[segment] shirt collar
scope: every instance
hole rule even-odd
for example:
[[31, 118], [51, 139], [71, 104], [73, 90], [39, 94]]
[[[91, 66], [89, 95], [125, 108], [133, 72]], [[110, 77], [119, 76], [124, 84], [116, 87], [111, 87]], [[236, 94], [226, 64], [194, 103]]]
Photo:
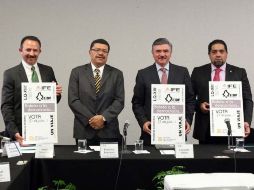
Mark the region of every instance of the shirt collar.
[[99, 68], [95, 67], [95, 65], [91, 62], [92, 69], [93, 73], [95, 69], [99, 69], [100, 70], [100, 74], [103, 73], [103, 72], [105, 65], [103, 65], [100, 67]]
[[[220, 68], [221, 70], [225, 72], [226, 68], [226, 63], [224, 63]], [[211, 67], [212, 71], [215, 71], [217, 68], [218, 67], [214, 66], [211, 62]]]
[[21, 63], [22, 62], [23, 67], [28, 69], [31, 70], [32, 66], [34, 66], [36, 70], [37, 67], [38, 69], [38, 65], [37, 62], [33, 65], [31, 65], [27, 63], [22, 59]]
[[[157, 71], [158, 71], [162, 68], [164, 68], [162, 66], [157, 63], [156, 64]], [[169, 63], [167, 63], [164, 67], [168, 72], [169, 70]]]

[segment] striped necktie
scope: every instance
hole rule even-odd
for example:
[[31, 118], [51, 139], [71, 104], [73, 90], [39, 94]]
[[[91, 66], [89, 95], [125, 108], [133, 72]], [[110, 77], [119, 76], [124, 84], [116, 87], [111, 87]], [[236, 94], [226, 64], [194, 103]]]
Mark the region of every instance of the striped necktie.
[[35, 72], [35, 67], [33, 66], [31, 67], [32, 73], [32, 78], [31, 76], [32, 82], [39, 82], [38, 76], [36, 70]]
[[94, 76], [95, 80], [95, 87], [96, 93], [97, 95], [100, 89], [100, 83], [101, 79], [100, 74], [100, 70], [98, 69], [96, 69], [94, 70], [95, 74], [95, 78]]

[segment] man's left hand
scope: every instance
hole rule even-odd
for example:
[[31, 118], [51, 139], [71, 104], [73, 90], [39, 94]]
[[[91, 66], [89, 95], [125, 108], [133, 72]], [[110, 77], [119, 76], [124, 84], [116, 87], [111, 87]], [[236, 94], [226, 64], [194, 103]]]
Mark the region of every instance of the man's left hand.
[[186, 136], [191, 130], [191, 126], [190, 125], [186, 120], [185, 125], [185, 132]]
[[62, 94], [62, 86], [58, 84], [56, 86], [56, 95], [59, 96]]
[[248, 137], [250, 133], [250, 126], [248, 122], [244, 122], [244, 125], [245, 137]]
[[104, 127], [104, 123], [103, 116], [101, 115], [97, 115], [93, 116], [93, 117], [89, 119], [89, 123], [92, 128], [96, 129], [100, 129]]

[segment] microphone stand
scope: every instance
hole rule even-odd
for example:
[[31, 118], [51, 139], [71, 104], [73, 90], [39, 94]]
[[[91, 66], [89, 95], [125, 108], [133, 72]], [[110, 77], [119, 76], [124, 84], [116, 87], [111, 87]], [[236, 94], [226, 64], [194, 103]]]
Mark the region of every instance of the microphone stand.
[[15, 146], [19, 154], [19, 158], [20, 157], [22, 161], [18, 161], [17, 164], [18, 165], [24, 165], [29, 161], [25, 160], [24, 159], [24, 158], [22, 154], [17, 146], [16, 142], [11, 142], [14, 143]]
[[[228, 148], [227, 149], [223, 151], [223, 153], [230, 154], [234, 153], [235, 152], [234, 149], [232, 151], [231, 146], [231, 142], [230, 142], [232, 137], [233, 140], [231, 126], [229, 122], [229, 121], [224, 122], [227, 124], [228, 131], [227, 135], [228, 141]], [[233, 148], [233, 143], [232, 146]]]
[[132, 152], [128, 150], [127, 149], [127, 126], [124, 126], [123, 131], [124, 136], [123, 139], [122, 145], [122, 149], [121, 153], [124, 154], [129, 154]]
[[231, 141], [230, 143], [231, 135], [232, 133], [230, 129], [228, 129], [228, 148], [230, 151], [231, 147]]

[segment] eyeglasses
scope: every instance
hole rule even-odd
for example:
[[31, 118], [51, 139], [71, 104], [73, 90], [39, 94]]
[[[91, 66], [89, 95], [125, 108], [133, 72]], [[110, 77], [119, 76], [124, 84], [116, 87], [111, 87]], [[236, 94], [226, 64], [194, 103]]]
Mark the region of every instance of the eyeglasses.
[[93, 51], [97, 53], [97, 54], [101, 52], [104, 54], [108, 54], [109, 52], [107, 50], [103, 49], [90, 49]]

